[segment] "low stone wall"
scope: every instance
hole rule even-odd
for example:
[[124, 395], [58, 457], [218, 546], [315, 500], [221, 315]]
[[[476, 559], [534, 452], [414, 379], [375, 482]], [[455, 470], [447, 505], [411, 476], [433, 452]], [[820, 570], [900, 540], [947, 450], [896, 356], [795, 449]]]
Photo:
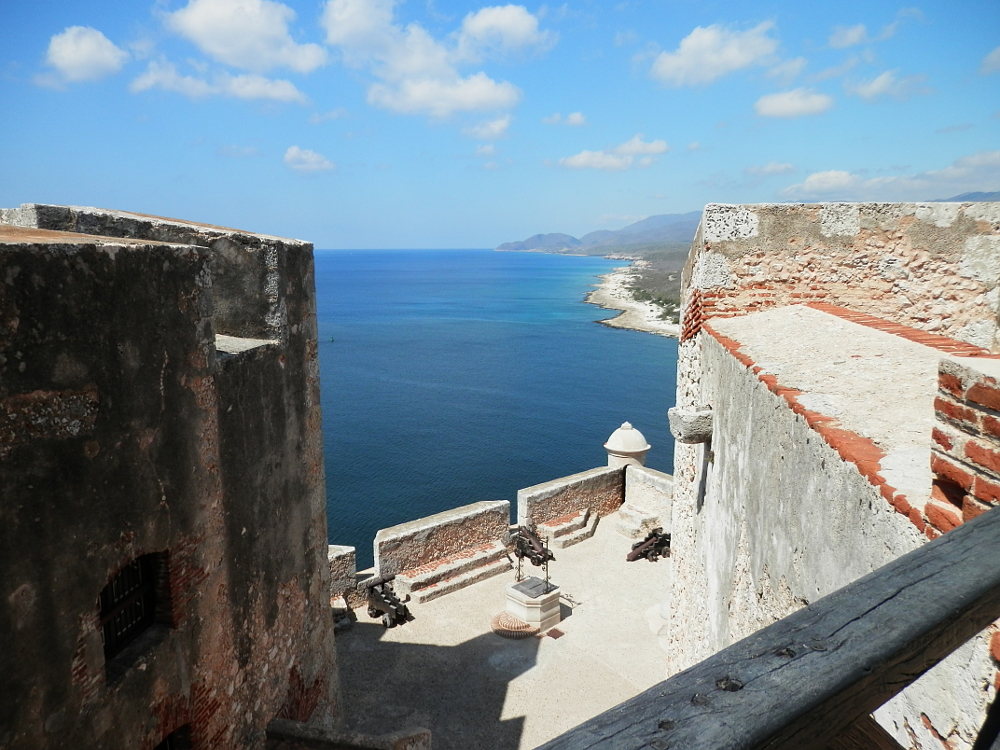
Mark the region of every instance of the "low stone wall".
[[502, 540], [510, 528], [510, 501], [485, 501], [471, 504], [378, 531], [374, 543], [376, 576], [393, 575], [441, 560], [471, 548]]
[[345, 596], [345, 592], [352, 590], [356, 585], [357, 574], [356, 567], [356, 550], [353, 546], [328, 545], [328, 561], [330, 573], [330, 592], [331, 598]]
[[545, 523], [587, 509], [603, 517], [618, 510], [625, 498], [625, 468], [601, 467], [519, 490], [517, 496], [517, 524], [524, 525]]
[[1000, 333], [996, 325], [1000, 276], [1000, 203], [828, 203], [812, 204], [707, 205], [682, 278], [683, 342], [696, 335], [703, 320], [738, 315], [770, 307], [812, 302], [826, 302], [1000, 352]]
[[673, 476], [642, 466], [630, 465], [626, 467], [625, 480], [625, 502], [632, 506], [642, 509], [659, 516], [661, 526], [666, 533], [670, 533], [671, 510], [674, 485]]

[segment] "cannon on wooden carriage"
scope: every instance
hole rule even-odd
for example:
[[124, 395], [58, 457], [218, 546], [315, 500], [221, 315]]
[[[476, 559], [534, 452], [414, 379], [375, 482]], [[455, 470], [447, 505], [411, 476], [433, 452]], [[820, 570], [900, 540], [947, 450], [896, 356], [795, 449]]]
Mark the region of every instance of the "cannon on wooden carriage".
[[411, 617], [407, 606], [398, 598], [393, 590], [392, 583], [395, 575], [374, 578], [363, 582], [358, 586], [366, 590], [368, 599], [367, 610], [369, 617], [380, 618], [384, 627], [388, 628], [405, 623]]
[[662, 528], [658, 527], [651, 531], [644, 540], [632, 544], [631, 552], [627, 554], [626, 560], [630, 562], [643, 558], [655, 563], [662, 556], [670, 556], [670, 545], [671, 535], [663, 533]]

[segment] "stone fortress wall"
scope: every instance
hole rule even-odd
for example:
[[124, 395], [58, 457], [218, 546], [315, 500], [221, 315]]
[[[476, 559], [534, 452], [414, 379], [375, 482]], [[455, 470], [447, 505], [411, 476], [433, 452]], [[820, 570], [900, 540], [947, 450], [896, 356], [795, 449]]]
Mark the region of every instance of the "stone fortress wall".
[[[678, 427], [700, 416], [710, 419], [710, 431], [675, 446], [669, 672], [673, 674], [912, 549], [995, 504], [999, 462], [994, 445], [1000, 400], [994, 399], [1000, 271], [1000, 204], [942, 204], [707, 205], [683, 277], [676, 420]], [[876, 718], [905, 747], [969, 748], [996, 693], [998, 641], [993, 628], [972, 641], [876, 713]]]
[[[32, 205], [0, 213], [0, 484], [4, 489], [0, 537], [1, 632], [17, 638], [0, 650], [0, 745], [21, 747], [153, 748], [169, 737], [204, 747], [264, 748], [267, 722], [280, 717], [332, 728], [340, 721], [333, 627], [329, 612], [326, 522], [311, 244], [216, 227], [98, 209]], [[132, 564], [143, 570], [142, 607], [155, 608], [155, 619], [118, 654], [102, 646], [102, 597]], [[140, 606], [138, 598], [107, 611], [111, 620]]]

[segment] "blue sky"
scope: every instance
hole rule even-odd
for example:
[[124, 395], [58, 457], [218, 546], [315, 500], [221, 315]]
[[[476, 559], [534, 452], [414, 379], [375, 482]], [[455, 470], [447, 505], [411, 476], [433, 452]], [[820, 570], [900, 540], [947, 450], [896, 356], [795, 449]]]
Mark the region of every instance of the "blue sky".
[[117, 0], [0, 2], [0, 206], [39, 202], [102, 206], [191, 219], [311, 240], [320, 248], [489, 247], [540, 232], [584, 233], [623, 225], [649, 215], [699, 210], [705, 203], [837, 200], [921, 200], [1000, 188], [1000, 2], [826, 2], [580, 1], [557, 5], [485, 5], [445, 0], [162, 0], [151, 3]]

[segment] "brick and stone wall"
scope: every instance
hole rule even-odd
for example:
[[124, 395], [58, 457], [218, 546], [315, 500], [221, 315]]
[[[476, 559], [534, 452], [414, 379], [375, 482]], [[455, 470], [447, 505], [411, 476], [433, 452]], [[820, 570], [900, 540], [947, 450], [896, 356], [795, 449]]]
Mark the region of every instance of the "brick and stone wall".
[[542, 524], [569, 516], [582, 510], [587, 510], [600, 516], [604, 516], [617, 511], [624, 501], [625, 493], [625, 468], [603, 467], [590, 470], [519, 490], [517, 496], [517, 520], [519, 525]]
[[388, 576], [420, 568], [466, 552], [471, 549], [503, 541], [509, 529], [510, 501], [485, 501], [471, 504], [381, 530], [376, 535], [374, 546], [376, 576]]
[[[338, 720], [337, 681], [329, 593], [311, 245], [149, 217], [76, 209], [76, 231], [87, 231], [93, 219], [110, 237], [0, 225], [0, 479], [6, 516], [0, 527], [0, 569], [4, 570], [0, 630], [14, 638], [0, 653], [0, 737], [15, 738], [15, 746], [153, 747], [176, 728], [188, 725], [194, 747], [263, 747], [266, 723], [278, 715], [333, 726]], [[95, 600], [121, 567], [149, 552], [163, 557], [164, 614], [126, 664], [105, 664]], [[229, 309], [216, 303], [228, 283], [219, 278], [242, 264], [247, 274], [238, 284], [258, 290], [241, 313], [234, 292]], [[19, 224], [44, 224], [46, 215], [66, 217], [65, 206], [14, 211]], [[217, 346], [218, 326], [241, 315], [246, 325], [233, 323], [225, 332], [264, 340]], [[278, 278], [260, 271], [255, 248], [265, 244], [276, 251]], [[235, 265], [221, 262], [222, 249], [198, 238], [203, 230], [224, 241]]]
[[941, 361], [938, 381], [939, 389], [935, 404], [936, 425], [932, 434], [933, 440], [931, 466], [934, 476], [932, 496], [921, 513], [928, 535], [934, 537], [1000, 504], [1000, 361], [991, 359], [964, 361], [947, 359]]
[[682, 340], [690, 340], [702, 320], [802, 302], [822, 301], [999, 352], [997, 321], [1000, 303], [1000, 203], [830, 203], [811, 204], [707, 205], [682, 278]]
[[[677, 406], [690, 409], [712, 406], [717, 433], [707, 445], [675, 445], [673, 516], [673, 567], [670, 669], [672, 673], [922, 543], [992, 504], [991, 496], [975, 495], [977, 478], [982, 492], [1000, 475], [991, 469], [990, 436], [982, 433], [992, 407], [969, 398], [971, 388], [986, 381], [957, 373], [950, 357], [975, 358], [974, 368], [1000, 349], [997, 326], [1000, 303], [1000, 204], [822, 204], [788, 205], [707, 206], [682, 279], [682, 327], [677, 376]], [[943, 388], [938, 399], [939, 429], [934, 432], [935, 490], [930, 499], [888, 481], [881, 448], [868, 438], [843, 429], [798, 400], [798, 393], [762, 362], [753, 362], [739, 351], [739, 345], [714, 330], [712, 321], [798, 304], [936, 349], [949, 360], [941, 368], [966, 383], [962, 390]], [[990, 657], [989, 632], [969, 643], [877, 714], [908, 748], [946, 740], [955, 748], [967, 748], [994, 693], [992, 659], [1000, 655], [999, 638]], [[963, 420], [981, 429], [974, 437]]]

